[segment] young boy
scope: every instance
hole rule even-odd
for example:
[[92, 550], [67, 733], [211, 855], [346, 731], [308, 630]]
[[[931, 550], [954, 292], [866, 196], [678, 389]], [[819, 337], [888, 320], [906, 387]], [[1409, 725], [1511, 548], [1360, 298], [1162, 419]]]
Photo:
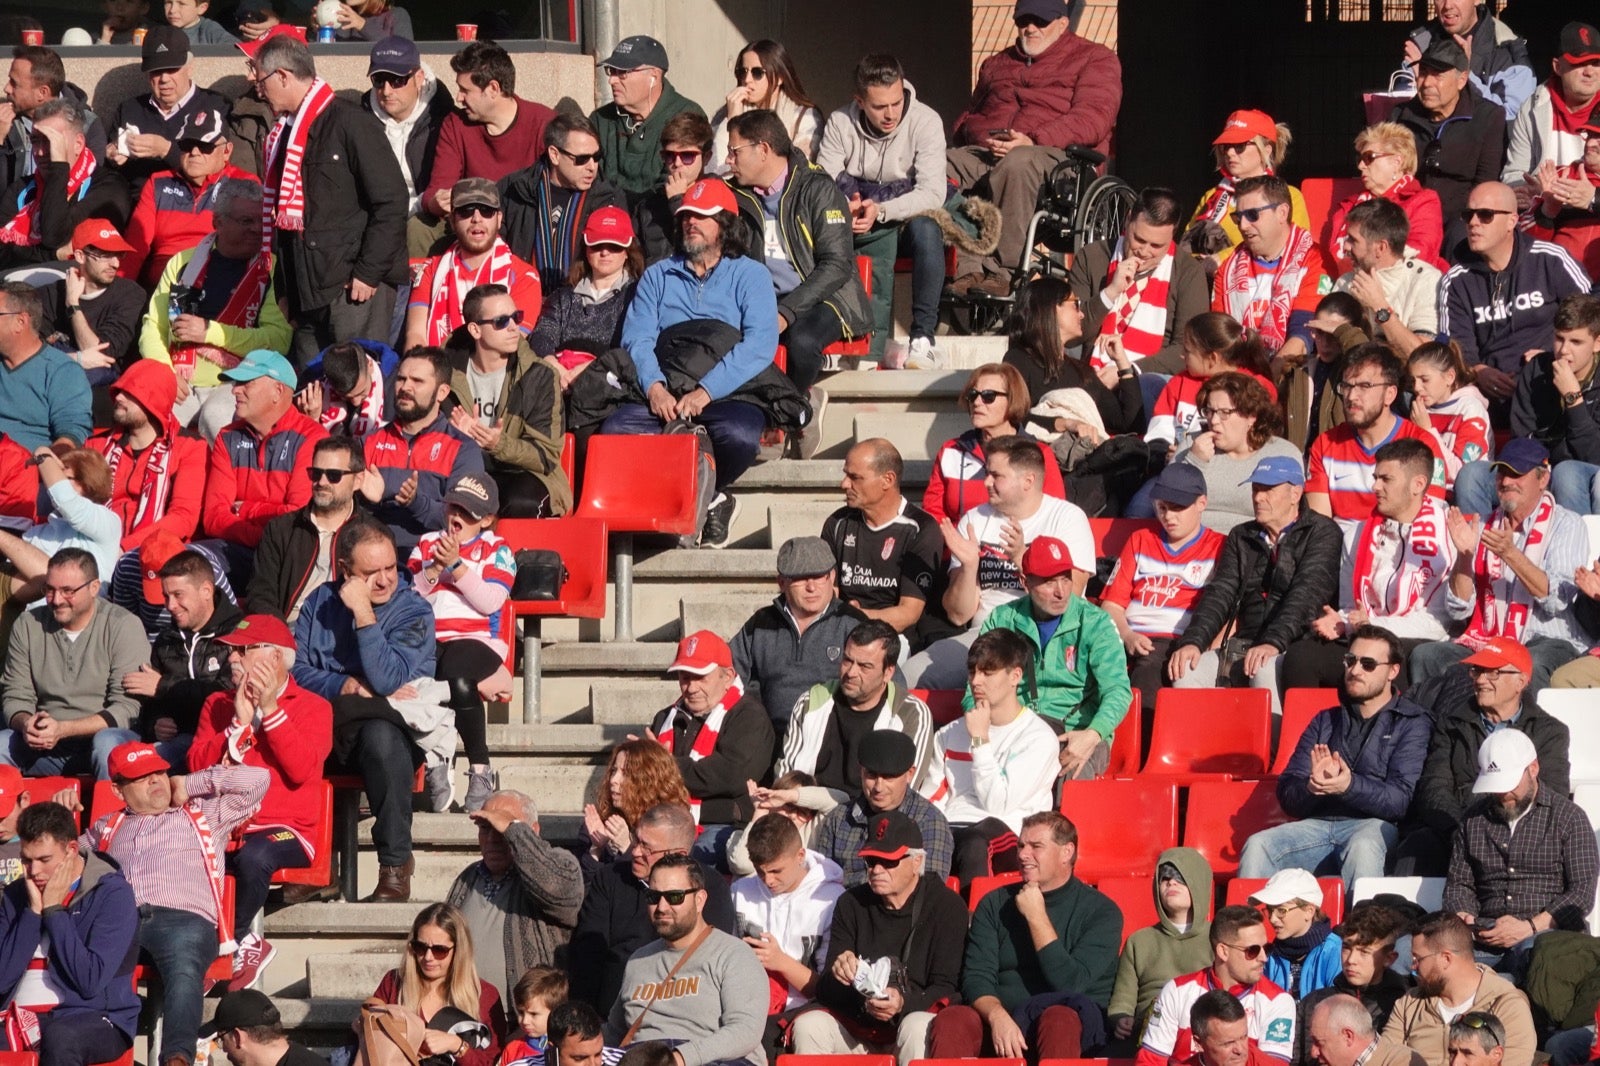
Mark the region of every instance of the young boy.
[[1128, 652], [1130, 685], [1141, 694], [1145, 720], [1150, 722], [1157, 690], [1163, 684], [1167, 655], [1173, 641], [1187, 626], [1192, 606], [1211, 575], [1225, 539], [1221, 533], [1202, 527], [1201, 520], [1207, 504], [1204, 477], [1199, 469], [1184, 462], [1165, 466], [1150, 491], [1161, 533], [1141, 529], [1133, 534], [1123, 549], [1100, 604], [1114, 622]]
[[500, 1058], [500, 1066], [543, 1066], [548, 1042], [548, 1022], [551, 1011], [568, 1000], [568, 979], [565, 972], [552, 967], [537, 966], [528, 970], [513, 989], [513, 1003], [522, 1036], [508, 1039]]
[[1534, 437], [1548, 448], [1553, 469], [1549, 489], [1559, 505], [1581, 514], [1597, 513], [1600, 496], [1591, 487], [1600, 471], [1600, 375], [1596, 374], [1600, 345], [1600, 297], [1577, 293], [1561, 300], [1554, 321], [1554, 352], [1539, 353], [1523, 364], [1511, 401], [1510, 420], [1513, 437]]
[[1364, 901], [1350, 909], [1339, 928], [1341, 969], [1331, 985], [1305, 996], [1300, 1002], [1296, 1036], [1298, 1046], [1295, 1062], [1310, 1062], [1308, 1025], [1312, 1010], [1325, 998], [1341, 993], [1355, 996], [1369, 1009], [1376, 1030], [1381, 1032], [1395, 1004], [1411, 985], [1411, 979], [1391, 968], [1398, 956], [1395, 943], [1406, 927], [1403, 917], [1392, 908], [1370, 901]]
[[1162, 986], [1170, 979], [1208, 967], [1212, 958], [1209, 935], [1214, 874], [1203, 854], [1192, 848], [1175, 846], [1161, 853], [1152, 886], [1158, 917], [1157, 924], [1132, 932], [1123, 948], [1108, 1009], [1113, 1035], [1118, 1040], [1126, 1040], [1143, 1027], [1145, 1018]]
[[237, 45], [240, 41], [219, 23], [205, 16], [209, 8], [209, 0], [164, 0], [164, 10], [167, 22], [171, 25], [183, 30], [188, 37], [191, 44], [226, 44]]
[[1342, 941], [1332, 932], [1330, 921], [1321, 909], [1324, 897], [1321, 887], [1314, 875], [1303, 869], [1291, 868], [1277, 872], [1250, 899], [1251, 905], [1264, 907], [1276, 937], [1267, 949], [1266, 978], [1298, 999], [1332, 984], [1340, 971]]

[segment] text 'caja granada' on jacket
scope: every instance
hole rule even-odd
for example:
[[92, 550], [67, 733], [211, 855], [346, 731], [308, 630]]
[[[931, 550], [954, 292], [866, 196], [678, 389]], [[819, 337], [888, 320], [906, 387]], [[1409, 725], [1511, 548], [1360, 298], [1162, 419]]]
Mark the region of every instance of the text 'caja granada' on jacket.
[[259, 543], [265, 524], [272, 518], [305, 505], [310, 500], [312, 485], [306, 473], [316, 443], [328, 436], [326, 430], [291, 405], [263, 437], [244, 420], [237, 420], [226, 426], [211, 448], [203, 510], [204, 533], [253, 548]]

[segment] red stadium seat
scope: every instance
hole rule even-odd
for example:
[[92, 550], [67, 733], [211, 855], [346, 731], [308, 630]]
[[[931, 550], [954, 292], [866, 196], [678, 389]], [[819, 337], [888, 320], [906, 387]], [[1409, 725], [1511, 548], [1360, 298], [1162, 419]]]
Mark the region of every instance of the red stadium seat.
[[1053, 1058], [1040, 1059], [1039, 1066], [1132, 1066], [1134, 1059], [1091, 1058]]
[[297, 884], [317, 886], [325, 886], [332, 882], [332, 854], [334, 850], [333, 828], [335, 820], [334, 811], [334, 785], [325, 779], [322, 784], [321, 811], [316, 838], [313, 842], [315, 856], [309, 866], [300, 868], [282, 868], [274, 873], [273, 882], [277, 884]]
[[564, 434], [560, 465], [570, 487], [575, 485], [576, 461], [576, 442], [574, 433], [569, 432]]
[[1122, 941], [1124, 945], [1133, 932], [1156, 924], [1159, 917], [1153, 893], [1152, 876], [1117, 876], [1101, 878], [1094, 887], [1117, 905], [1123, 916]]
[[10, 1051], [0, 1051], [0, 1066], [38, 1066], [38, 1055], [32, 1052]]
[[1130, 779], [1105, 779], [1090, 781], [1064, 781], [1061, 786], [1061, 811], [1077, 826], [1079, 841], [1075, 875], [1091, 885], [1106, 876], [1147, 876], [1154, 873], [1160, 852], [1176, 844], [1178, 837], [1178, 788], [1172, 780], [1161, 778], [1139, 777]]
[[[28, 794], [30, 804], [53, 801], [56, 795], [65, 790], [70, 790], [73, 795], [73, 802], [68, 805], [70, 809], [82, 803], [83, 780], [75, 776], [41, 776], [39, 777], [25, 777], [22, 784], [22, 791]], [[84, 811], [74, 809], [74, 817], [77, 821], [81, 830], [83, 826]]]
[[981, 899], [990, 892], [1008, 885], [1020, 883], [1022, 879], [1021, 872], [1009, 872], [997, 874], [974, 877], [968, 889], [969, 912], [975, 912]]
[[1169, 777], [1185, 785], [1199, 780], [1262, 776], [1270, 764], [1270, 695], [1265, 689], [1241, 688], [1218, 689], [1162, 689], [1158, 691], [1150, 752], [1143, 775]]
[[962, 717], [963, 711], [962, 703], [965, 693], [965, 689], [941, 689], [937, 690], [913, 689], [912, 693], [925, 701], [929, 707], [931, 719], [936, 730]]
[[[357, 858], [359, 851], [358, 823], [364, 786], [362, 778], [356, 774], [328, 774], [326, 780], [333, 798], [334, 844], [327, 852], [338, 851], [340, 859], [339, 879], [340, 895], [349, 902], [359, 902], [357, 870]], [[413, 781], [413, 794], [423, 793], [426, 786], [425, 766], [418, 766]], [[274, 876], [277, 881], [287, 872], [280, 869]]]
[[1338, 706], [1340, 695], [1336, 688], [1291, 688], [1285, 694], [1275, 757], [1271, 769], [1272, 776], [1280, 775], [1285, 771], [1302, 735], [1309, 724], [1322, 710]]
[[122, 803], [117, 797], [110, 780], [97, 780], [94, 784], [85, 827], [94, 825], [103, 817], [121, 807]]
[[1090, 525], [1097, 557], [1116, 559], [1133, 534], [1141, 529], [1159, 530], [1158, 524], [1153, 520], [1121, 518], [1091, 518]]
[[1348, 197], [1361, 192], [1363, 187], [1359, 178], [1338, 178], [1317, 177], [1303, 179], [1299, 185], [1310, 222], [1310, 231], [1322, 246], [1331, 256], [1334, 252], [1330, 245], [1332, 237], [1332, 218], [1335, 208]]
[[978, 1063], [984, 1066], [1024, 1066], [1024, 1058], [1010, 1058], [990, 1057], [988, 1058], [933, 1058], [912, 1060], [909, 1066], [973, 1066]]
[[[559, 616], [600, 619], [605, 615], [607, 578], [607, 523], [594, 518], [572, 516], [550, 519], [501, 519], [495, 529], [514, 551], [526, 548], [552, 549], [560, 556], [566, 572], [559, 600], [508, 600], [512, 614], [523, 621], [523, 720], [527, 725], [539, 722], [541, 634], [540, 628], [543, 617]], [[592, 444], [608, 440], [636, 439], [596, 436]], [[677, 437], [647, 437], [643, 440], [672, 441]], [[619, 604], [622, 598], [622, 580], [619, 573]], [[594, 453], [591, 449], [591, 474]]]
[[777, 1057], [775, 1066], [895, 1066], [895, 1056], [887, 1054], [806, 1055], [802, 1054], [784, 1054]]
[[1134, 687], [1129, 710], [1114, 731], [1107, 774], [1114, 777], [1130, 777], [1138, 773], [1141, 755], [1142, 735], [1142, 692]]
[[[826, 347], [822, 351], [823, 356], [864, 356], [870, 353], [871, 336], [870, 332], [857, 337], [839, 341]], [[856, 256], [855, 260], [859, 278], [861, 280], [870, 304], [873, 293], [871, 258], [864, 256]], [[774, 354], [774, 363], [780, 371], [787, 373], [787, 350], [785, 345], [779, 343]]]
[[[1344, 885], [1341, 877], [1318, 877], [1318, 882], [1323, 891], [1324, 899], [1322, 909], [1333, 925], [1337, 926], [1342, 920], [1344, 913]], [[1252, 879], [1236, 878], [1229, 882], [1226, 894], [1226, 904], [1231, 905], [1248, 905], [1250, 896], [1266, 884], [1266, 879]]]
[[1201, 852], [1218, 878], [1233, 876], [1237, 871], [1243, 846], [1251, 834], [1292, 820], [1282, 811], [1275, 794], [1275, 783], [1271, 781], [1199, 781], [1190, 786], [1182, 843]]

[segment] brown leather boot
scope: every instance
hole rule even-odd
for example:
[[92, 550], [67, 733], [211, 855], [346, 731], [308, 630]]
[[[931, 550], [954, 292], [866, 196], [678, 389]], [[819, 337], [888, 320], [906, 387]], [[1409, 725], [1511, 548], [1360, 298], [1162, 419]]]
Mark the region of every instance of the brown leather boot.
[[378, 882], [374, 892], [364, 900], [370, 902], [408, 902], [411, 894], [411, 877], [415, 869], [415, 858], [411, 855], [402, 866], [380, 865]]

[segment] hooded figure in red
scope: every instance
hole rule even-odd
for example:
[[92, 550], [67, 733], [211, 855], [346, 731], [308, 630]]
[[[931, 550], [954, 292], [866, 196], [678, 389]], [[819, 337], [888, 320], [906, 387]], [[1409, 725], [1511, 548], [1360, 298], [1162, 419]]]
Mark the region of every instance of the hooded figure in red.
[[122, 550], [134, 550], [157, 529], [167, 529], [187, 543], [197, 529], [206, 477], [207, 449], [202, 438], [179, 430], [172, 413], [177, 396], [177, 379], [170, 365], [149, 359], [138, 359], [111, 385], [113, 427], [94, 434], [86, 445], [105, 455], [113, 475], [113, 494], [107, 505], [122, 519]]

